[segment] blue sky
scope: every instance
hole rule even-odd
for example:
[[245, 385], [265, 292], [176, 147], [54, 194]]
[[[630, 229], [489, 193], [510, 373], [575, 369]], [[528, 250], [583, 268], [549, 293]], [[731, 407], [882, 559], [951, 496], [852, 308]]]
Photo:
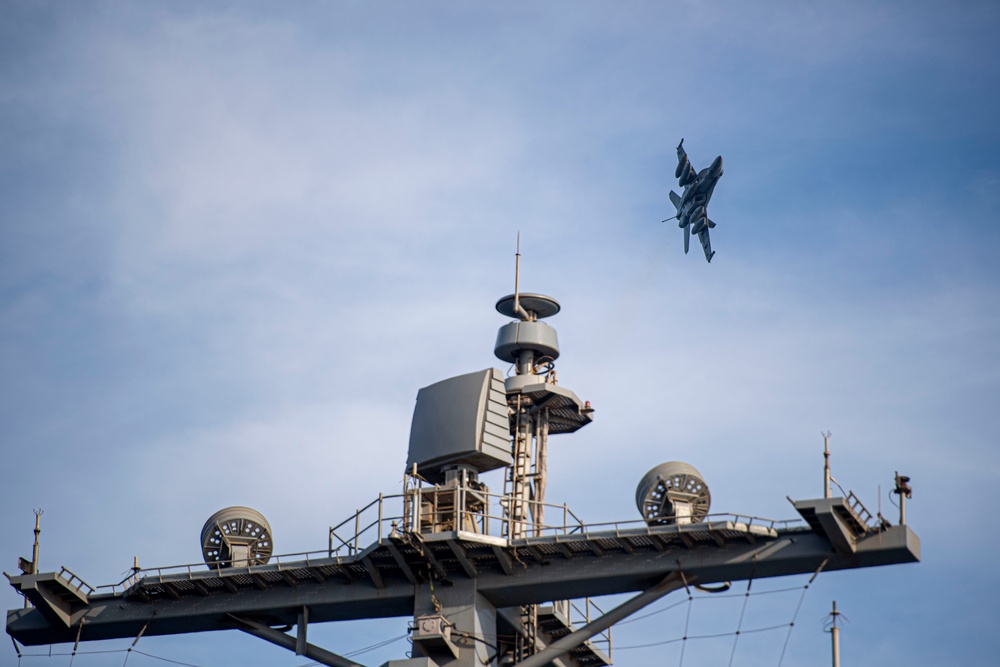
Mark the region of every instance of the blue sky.
[[[136, 556], [144, 566], [196, 562], [200, 526], [217, 508], [244, 503], [269, 517], [279, 553], [324, 548], [327, 528], [379, 494], [398, 491], [415, 392], [439, 379], [495, 365], [496, 299], [512, 291], [515, 236], [522, 234], [522, 288], [559, 299], [560, 381], [596, 406], [597, 421], [579, 434], [552, 440], [548, 497], [592, 521], [636, 518], [633, 488], [648, 468], [667, 460], [688, 460], [705, 474], [716, 510], [792, 519], [786, 498], [821, 494], [822, 430], [832, 430], [834, 476], [892, 517], [888, 492], [896, 469], [914, 479], [909, 519], [923, 543], [921, 564], [821, 575], [805, 596], [784, 664], [829, 664], [823, 621], [833, 599], [850, 620], [842, 635], [844, 664], [964, 665], [990, 662], [997, 652], [996, 535], [984, 524], [1000, 500], [993, 414], [1000, 402], [1000, 231], [1000, 9], [990, 2], [849, 2], [830, 7], [791, 2], [301, 3], [34, 3], [6, 0], [0, 6], [0, 416], [4, 469], [0, 508], [4, 570], [31, 553], [32, 508], [43, 507], [42, 568], [69, 567], [93, 585], [118, 581]], [[680, 137], [698, 168], [722, 153], [726, 170], [712, 201], [714, 261], [707, 265], [696, 248], [685, 257], [668, 199]], [[194, 664], [301, 665], [303, 660], [239, 632], [141, 640], [148, 653]], [[316, 629], [315, 642], [341, 653], [405, 633], [404, 619]], [[619, 628], [621, 647], [673, 638], [682, 620], [665, 613]], [[621, 667], [677, 660], [672, 647], [617, 651]], [[736, 665], [770, 665], [783, 636], [737, 655]], [[371, 666], [403, 655], [403, 641], [362, 657]], [[14, 589], [1, 588], [5, 609], [21, 606]], [[0, 665], [17, 663], [10, 645], [0, 650]], [[162, 664], [135, 654], [128, 664]]]

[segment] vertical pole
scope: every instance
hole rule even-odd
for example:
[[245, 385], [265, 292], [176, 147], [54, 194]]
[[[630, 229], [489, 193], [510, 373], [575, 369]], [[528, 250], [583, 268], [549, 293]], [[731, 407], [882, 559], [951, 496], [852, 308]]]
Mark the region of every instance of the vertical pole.
[[31, 574], [37, 574], [39, 570], [39, 547], [40, 525], [40, 517], [45, 511], [41, 509], [33, 510], [35, 516], [34, 539], [32, 555], [32, 570]]
[[381, 542], [382, 532], [383, 510], [383, 494], [381, 491], [379, 495], [378, 516], [378, 529], [377, 540]]
[[536, 445], [535, 480], [535, 496], [537, 511], [535, 515], [536, 527], [536, 534], [540, 534], [544, 527], [544, 515], [545, 509], [544, 505], [547, 480], [547, 448], [548, 422], [548, 410], [544, 409], [537, 417]]
[[519, 298], [519, 267], [520, 263], [519, 240], [519, 230], [517, 236], [516, 264], [515, 269], [515, 282], [514, 305], [514, 311], [522, 321], [528, 321], [531, 319], [527, 311], [520, 305]]
[[831, 614], [832, 620], [831, 634], [832, 644], [832, 663], [833, 667], [840, 667], [840, 657], [839, 634], [838, 618], [841, 614], [837, 610], [836, 601], [833, 601], [833, 606]]
[[824, 498], [831, 498], [831, 478], [830, 463], [829, 440], [832, 433], [828, 432], [824, 433], [820, 432], [824, 439]]
[[[37, 574], [39, 570], [39, 547], [40, 525], [40, 516], [44, 513], [43, 509], [33, 510], [35, 516], [34, 539], [32, 553], [31, 572], [27, 574]], [[25, 609], [29, 608], [31, 605], [26, 596], [23, 604]]]
[[893, 493], [899, 495], [900, 501], [899, 510], [900, 508], [900, 524], [905, 526], [906, 520], [906, 499], [912, 497], [912, 489], [909, 485], [909, 476], [900, 475], [897, 470], [895, 477], [895, 488]]
[[516, 257], [515, 274], [514, 307], [515, 313], [520, 313], [519, 292], [519, 266], [520, 262], [519, 241], [519, 229], [517, 233]]

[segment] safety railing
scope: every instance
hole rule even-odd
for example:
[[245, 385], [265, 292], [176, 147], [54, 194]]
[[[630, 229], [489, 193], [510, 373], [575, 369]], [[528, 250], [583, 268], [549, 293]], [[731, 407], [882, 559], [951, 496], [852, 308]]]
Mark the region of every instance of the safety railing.
[[[731, 523], [738, 529], [750, 530], [755, 526], [763, 528], [769, 531], [790, 527], [794, 525], [805, 525], [805, 521], [799, 518], [780, 520], [741, 514], [727, 513], [711, 513], [695, 522], [680, 525], [686, 527], [690, 526], [690, 530], [697, 530], [707, 524], [720, 522]], [[638, 528], [645, 528], [649, 526], [642, 518], [632, 520], [590, 523], [582, 525], [582, 530], [585, 534], [593, 532], [613, 532], [617, 536], [628, 530]], [[570, 533], [579, 532], [573, 529]]]
[[398, 513], [387, 512], [387, 503], [391, 501], [395, 503], [404, 498], [404, 494], [389, 495], [379, 494], [378, 498], [362, 508], [358, 509], [354, 514], [335, 526], [330, 527], [328, 539], [328, 556], [340, 555], [342, 550], [348, 555], [356, 554], [364, 548], [399, 530], [404, 523], [404, 512], [397, 510]]
[[[648, 527], [643, 519], [586, 523], [564, 504], [540, 503], [487, 492], [484, 487], [429, 485], [415, 479], [399, 494], [381, 495], [329, 529], [327, 549], [323, 550], [274, 555], [269, 561], [268, 568], [293, 563], [298, 567], [323, 559], [351, 557], [387, 537], [456, 530], [501, 538], [507, 541], [523, 538], [551, 536], [584, 536], [594, 533], [610, 533], [617, 537]], [[120, 582], [91, 588], [72, 573], [64, 569], [70, 578], [93, 592], [119, 594], [127, 591], [147, 576], [194, 575], [203, 576], [207, 568], [220, 575], [238, 572], [252, 572], [255, 566], [234, 565], [231, 561], [220, 561], [208, 566], [204, 562], [163, 567], [145, 568], [133, 567], [131, 573]], [[778, 520], [739, 514], [715, 513], [702, 518], [698, 524], [686, 524], [682, 529], [697, 530], [699, 525], [717, 522], [728, 522], [743, 530], [752, 530], [755, 525], [771, 531], [804, 523], [802, 519]], [[512, 519], [510, 510], [516, 502], [525, 503], [526, 519]], [[532, 518], [543, 507], [549, 523], [536, 525]], [[861, 506], [862, 516], [870, 516]]]
[[70, 589], [72, 588], [86, 596], [92, 595], [95, 589], [88, 584], [77, 575], [63, 566], [57, 576], [64, 581]]
[[889, 523], [880, 514], [876, 517], [870, 513], [853, 491], [849, 491], [845, 501], [850, 511], [858, 522], [865, 528], [866, 532], [874, 531], [884, 527], [888, 527]]
[[[574, 631], [588, 624], [592, 621], [604, 615], [605, 611], [596, 604], [590, 597], [574, 600], [561, 600], [552, 602], [552, 607], [568, 621], [570, 632]], [[612, 656], [612, 626], [588, 639], [590, 645], [603, 653], [611, 660]]]
[[[245, 560], [239, 565], [235, 565], [233, 560], [219, 560], [208, 566], [205, 562], [144, 568], [134, 567], [128, 576], [116, 583], [97, 586], [95, 592], [121, 594], [126, 592], [139, 582], [150, 577], [167, 577], [174, 578], [178, 575], [186, 575], [187, 580], [204, 577], [206, 572], [212, 572], [219, 576], [244, 573], [251, 573], [260, 569], [260, 565], [246, 565]], [[271, 556], [266, 567], [280, 572], [284, 569], [307, 567], [329, 563], [330, 557], [328, 550], [289, 553]]]

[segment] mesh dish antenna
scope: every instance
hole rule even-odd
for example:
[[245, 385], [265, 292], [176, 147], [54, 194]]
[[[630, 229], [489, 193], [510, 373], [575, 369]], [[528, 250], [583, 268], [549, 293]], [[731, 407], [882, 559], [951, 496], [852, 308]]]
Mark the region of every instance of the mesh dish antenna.
[[691, 465], [683, 462], [674, 461], [664, 463], [650, 470], [642, 479], [636, 489], [636, 504], [647, 525], [684, 524], [699, 522], [708, 515], [711, 499], [708, 487], [699, 471]]
[[266, 564], [273, 552], [273, 544], [270, 525], [260, 512], [248, 507], [236, 506], [220, 510], [211, 516], [205, 523], [201, 533], [202, 552], [205, 563], [211, 567], [230, 567]]

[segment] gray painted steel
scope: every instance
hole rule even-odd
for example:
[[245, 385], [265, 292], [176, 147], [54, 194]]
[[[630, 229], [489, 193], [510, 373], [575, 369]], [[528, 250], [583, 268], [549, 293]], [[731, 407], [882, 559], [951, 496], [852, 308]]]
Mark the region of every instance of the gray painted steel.
[[498, 333], [495, 348], [495, 355], [503, 361], [516, 362], [523, 351], [536, 352], [536, 358], [549, 357], [554, 360], [560, 356], [556, 330], [543, 322], [533, 321], [516, 321], [501, 327]]
[[254, 564], [266, 564], [273, 552], [273, 540], [270, 525], [261, 513], [251, 508], [242, 506], [233, 506], [218, 511], [207, 520], [203, 527], [201, 535], [201, 544], [203, 557], [209, 566], [217, 564], [224, 567]]
[[[654, 469], [641, 481], [636, 500], [649, 523], [585, 526], [564, 505], [561, 526], [544, 523], [547, 435], [572, 432], [592, 422], [594, 411], [571, 391], [557, 385], [552, 361], [559, 353], [555, 331], [537, 320], [559, 312], [558, 302], [542, 295], [526, 294], [501, 298], [496, 310], [519, 320], [499, 329], [496, 355], [517, 362], [517, 375], [505, 381], [499, 369], [488, 369], [440, 381], [417, 392], [406, 467], [419, 469], [404, 486], [402, 514], [383, 517], [383, 498], [372, 504], [378, 518], [371, 533], [360, 527], [361, 509], [354, 516], [354, 535], [339, 541], [350, 556], [335, 556], [333, 538], [344, 523], [330, 529], [330, 548], [319, 557], [254, 559], [249, 552], [266, 521], [251, 509], [227, 508], [210, 519], [201, 536], [210, 565], [140, 571], [115, 593], [99, 593], [68, 571], [7, 577], [35, 607], [7, 611], [7, 633], [26, 645], [239, 629], [332, 667], [350, 667], [351, 660], [307, 642], [308, 623], [387, 617], [409, 617], [414, 620], [413, 659], [389, 662], [389, 667], [493, 667], [520, 659], [525, 667], [605, 667], [611, 659], [589, 640], [599, 631], [686, 582], [704, 584], [919, 561], [919, 540], [909, 527], [874, 520], [853, 496], [794, 502], [805, 523], [800, 528], [741, 516], [719, 521], [701, 515], [708, 510], [708, 489], [693, 466], [673, 462]], [[556, 607], [568, 600], [638, 591], [634, 598], [578, 629]], [[492, 497], [470, 468], [480, 472], [510, 466], [510, 488], [499, 500], [503, 513], [490, 515]], [[213, 550], [225, 545], [220, 524], [248, 536], [227, 568]], [[677, 174], [705, 202], [691, 210], [702, 215], [714, 181], [703, 191], [686, 157]], [[674, 505], [704, 506], [681, 521]], [[381, 538], [383, 520], [392, 522], [389, 537]], [[375, 542], [360, 551], [362, 535]], [[294, 637], [275, 627], [297, 627]], [[480, 638], [495, 637], [492, 651]]]
[[[36, 608], [9, 610], [6, 631], [25, 646], [74, 641], [81, 621], [85, 619], [83, 639], [134, 637], [146, 626], [146, 635], [162, 635], [236, 628], [232, 615], [271, 625], [295, 625], [299, 608], [308, 605], [310, 622], [413, 615], [416, 596], [433, 577], [436, 589], [458, 587], [475, 591], [496, 608], [643, 590], [678, 570], [704, 584], [813, 572], [824, 564], [827, 571], [919, 561], [919, 540], [908, 526], [893, 526], [857, 539], [852, 554], [838, 551], [827, 534], [808, 528], [760, 531], [732, 522], [662, 526], [524, 538], [500, 547], [469, 534], [436, 534], [434, 542], [417, 539], [383, 540], [351, 558], [333, 558], [169, 575], [147, 575], [121, 595], [90, 595], [85, 604], [78, 600], [65, 605], [67, 623], [43, 613], [53, 599], [38, 585], [53, 574], [11, 577], [11, 585], [28, 596]], [[372, 576], [364, 561], [370, 562], [377, 574]], [[402, 564], [392, 554], [393, 548], [402, 555]]]
[[[561, 310], [561, 306], [554, 298], [544, 295], [532, 293], [521, 293], [516, 295], [521, 307], [539, 319], [550, 317], [556, 314]], [[515, 295], [511, 294], [499, 299], [496, 304], [496, 310], [507, 317], [516, 318], [520, 317], [515, 308]]]
[[[652, 469], [640, 480], [636, 490], [636, 504], [644, 520], [650, 524], [699, 521], [709, 514], [711, 498], [708, 487], [699, 471], [693, 466], [687, 463], [671, 460]], [[679, 504], [686, 506], [686, 514], [682, 517], [678, 515]]]
[[493, 368], [451, 378], [421, 389], [418, 393], [411, 426], [407, 464], [408, 471], [415, 463], [424, 479], [435, 483], [444, 481], [443, 468], [461, 464], [469, 465], [483, 472], [506, 466], [511, 464], [509, 417], [502, 372]]

